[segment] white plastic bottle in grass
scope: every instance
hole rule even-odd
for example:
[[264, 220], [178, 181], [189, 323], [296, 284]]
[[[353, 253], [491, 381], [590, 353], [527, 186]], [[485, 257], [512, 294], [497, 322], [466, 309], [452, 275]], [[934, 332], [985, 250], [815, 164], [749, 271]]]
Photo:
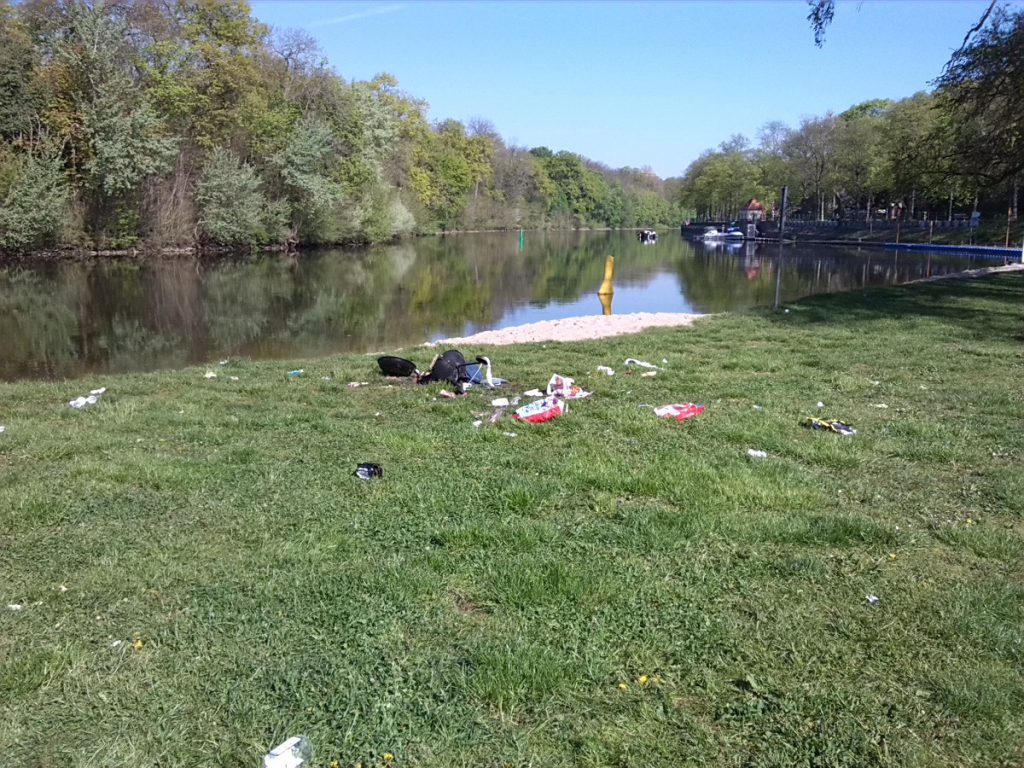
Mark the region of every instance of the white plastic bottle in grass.
[[263, 761], [263, 768], [306, 768], [311, 765], [313, 754], [311, 743], [305, 736], [293, 736], [267, 753]]

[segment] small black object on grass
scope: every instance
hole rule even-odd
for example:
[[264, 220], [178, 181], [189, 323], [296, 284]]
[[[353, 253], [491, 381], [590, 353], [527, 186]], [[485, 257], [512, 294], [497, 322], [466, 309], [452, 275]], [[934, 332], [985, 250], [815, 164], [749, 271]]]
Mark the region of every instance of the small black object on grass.
[[376, 477], [383, 477], [383, 469], [378, 464], [372, 463], [360, 463], [357, 467], [354, 473], [355, 476], [363, 480], [369, 480]]

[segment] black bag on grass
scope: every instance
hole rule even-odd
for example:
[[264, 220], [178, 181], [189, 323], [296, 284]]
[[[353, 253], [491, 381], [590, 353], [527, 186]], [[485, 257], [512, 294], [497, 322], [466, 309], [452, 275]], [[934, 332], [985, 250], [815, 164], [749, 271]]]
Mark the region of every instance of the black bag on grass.
[[416, 365], [411, 361], [399, 357], [391, 356], [383, 356], [378, 358], [377, 362], [383, 374], [387, 376], [400, 377], [407, 377], [419, 373]]
[[418, 383], [423, 384], [438, 382], [442, 382], [455, 385], [464, 379], [463, 372], [466, 362], [464, 356], [458, 350], [448, 350], [434, 360], [429, 371], [418, 378]]

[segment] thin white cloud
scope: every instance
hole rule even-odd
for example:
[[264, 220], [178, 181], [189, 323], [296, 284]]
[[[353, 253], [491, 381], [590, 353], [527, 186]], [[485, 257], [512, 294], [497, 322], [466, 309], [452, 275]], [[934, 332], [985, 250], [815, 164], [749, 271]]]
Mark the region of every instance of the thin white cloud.
[[401, 4], [385, 6], [341, 16], [318, 20], [306, 25], [310, 28], [318, 28], [340, 24], [368, 17], [392, 13], [400, 11], [407, 7]]

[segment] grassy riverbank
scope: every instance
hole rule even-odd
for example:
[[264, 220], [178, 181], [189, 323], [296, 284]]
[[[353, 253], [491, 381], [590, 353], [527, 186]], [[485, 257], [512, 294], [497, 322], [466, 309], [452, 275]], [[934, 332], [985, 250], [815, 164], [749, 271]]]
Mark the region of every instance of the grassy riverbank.
[[[520, 391], [544, 384], [553, 371], [573, 376], [595, 394], [547, 425], [472, 424], [494, 395], [475, 391], [458, 401], [435, 400], [437, 387], [387, 386], [370, 356], [289, 363], [231, 362], [206, 380], [201, 370], [0, 387], [0, 752], [6, 766], [254, 766], [267, 748], [296, 732], [311, 736], [318, 765], [481, 766], [792, 766], [796, 765], [995, 766], [1024, 761], [1024, 401], [1024, 272], [808, 299], [783, 312], [708, 317], [694, 327], [600, 341], [490, 349], [498, 372]], [[641, 404], [705, 403], [707, 412], [686, 423], [662, 421]], [[840, 418], [857, 426], [854, 438], [800, 428], [808, 414]], [[668, 364], [655, 378], [627, 375], [626, 356]], [[66, 402], [101, 385], [109, 389], [95, 407], [73, 411]], [[383, 464], [384, 479], [364, 483], [351, 476], [360, 460]]]

